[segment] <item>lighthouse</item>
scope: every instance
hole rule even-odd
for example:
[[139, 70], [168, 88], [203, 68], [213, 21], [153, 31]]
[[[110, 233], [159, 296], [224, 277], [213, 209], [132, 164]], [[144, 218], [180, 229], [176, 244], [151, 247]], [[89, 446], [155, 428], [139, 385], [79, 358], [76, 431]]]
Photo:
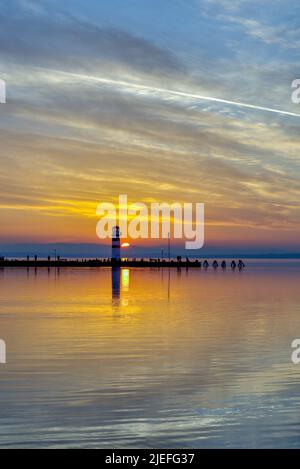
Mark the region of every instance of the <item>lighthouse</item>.
[[120, 230], [119, 226], [115, 226], [113, 229], [112, 238], [112, 262], [120, 262], [121, 258], [121, 252], [120, 254], [121, 249], [120, 236]]

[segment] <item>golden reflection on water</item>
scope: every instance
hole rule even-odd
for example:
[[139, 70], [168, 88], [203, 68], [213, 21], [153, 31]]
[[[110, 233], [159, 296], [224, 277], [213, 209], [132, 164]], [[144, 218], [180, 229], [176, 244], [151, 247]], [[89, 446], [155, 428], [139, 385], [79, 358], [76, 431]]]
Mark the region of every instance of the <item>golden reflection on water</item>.
[[291, 363], [291, 341], [300, 334], [299, 293], [299, 263], [275, 264], [251, 264], [242, 272], [227, 270], [126, 269], [122, 268], [39, 270], [4, 270], [0, 276], [0, 336], [7, 342], [8, 364], [0, 370], [0, 445], [17, 445], [21, 441], [30, 446], [39, 441], [41, 446], [163, 447], [290, 446], [300, 446], [299, 401], [298, 392], [300, 368]]

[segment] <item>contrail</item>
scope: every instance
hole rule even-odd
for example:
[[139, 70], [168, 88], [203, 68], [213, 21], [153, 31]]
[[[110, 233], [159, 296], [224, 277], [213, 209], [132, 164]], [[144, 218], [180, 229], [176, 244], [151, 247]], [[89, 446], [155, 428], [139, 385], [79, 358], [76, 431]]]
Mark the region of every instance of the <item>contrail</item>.
[[87, 80], [108, 85], [113, 85], [125, 88], [131, 88], [135, 90], [164, 94], [170, 96], [175, 96], [179, 97], [212, 102], [225, 104], [233, 106], [272, 113], [300, 118], [300, 114], [273, 108], [256, 105], [235, 101], [219, 98], [206, 96], [185, 92], [172, 90], [133, 83], [122, 81], [103, 78], [87, 75], [61, 71], [51, 70], [53, 72], [73, 77], [77, 79]]

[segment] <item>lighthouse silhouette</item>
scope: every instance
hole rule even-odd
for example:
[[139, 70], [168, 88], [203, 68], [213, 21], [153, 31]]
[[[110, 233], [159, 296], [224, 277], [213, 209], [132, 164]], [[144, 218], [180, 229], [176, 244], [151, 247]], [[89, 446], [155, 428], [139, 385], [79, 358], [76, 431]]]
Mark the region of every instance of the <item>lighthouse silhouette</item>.
[[120, 235], [121, 235], [119, 226], [115, 226], [113, 229], [112, 236], [112, 262], [120, 262], [121, 260], [121, 244]]

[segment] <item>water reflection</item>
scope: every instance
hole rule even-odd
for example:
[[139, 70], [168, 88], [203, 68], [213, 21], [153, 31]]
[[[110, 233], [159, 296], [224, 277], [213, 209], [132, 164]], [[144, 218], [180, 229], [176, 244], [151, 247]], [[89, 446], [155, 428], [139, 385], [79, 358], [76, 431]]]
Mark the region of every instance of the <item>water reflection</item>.
[[121, 271], [120, 267], [116, 266], [112, 267], [111, 271], [112, 291], [112, 296], [113, 304], [117, 305], [120, 301], [120, 295], [121, 291], [120, 287], [121, 275]]
[[6, 340], [8, 351], [8, 365], [0, 369], [0, 447], [28, 446], [57, 447], [148, 447], [152, 448], [177, 447], [300, 447], [300, 402], [299, 391], [300, 367], [291, 363], [291, 341], [300, 334], [299, 291], [300, 264], [277, 265], [263, 264], [248, 266], [241, 274], [228, 268], [223, 271], [174, 269], [62, 269], [59, 277], [54, 270], [39, 269], [36, 277], [32, 268], [28, 277], [26, 269], [5, 269], [0, 276], [0, 337]]
[[128, 292], [129, 290], [130, 274], [130, 270], [128, 269], [123, 268], [122, 271], [122, 291], [124, 292]]
[[126, 293], [130, 292], [129, 291], [130, 279], [130, 270], [126, 268], [121, 268], [117, 266], [111, 268], [112, 295], [112, 302], [114, 306], [123, 305], [128, 305], [128, 299]]

